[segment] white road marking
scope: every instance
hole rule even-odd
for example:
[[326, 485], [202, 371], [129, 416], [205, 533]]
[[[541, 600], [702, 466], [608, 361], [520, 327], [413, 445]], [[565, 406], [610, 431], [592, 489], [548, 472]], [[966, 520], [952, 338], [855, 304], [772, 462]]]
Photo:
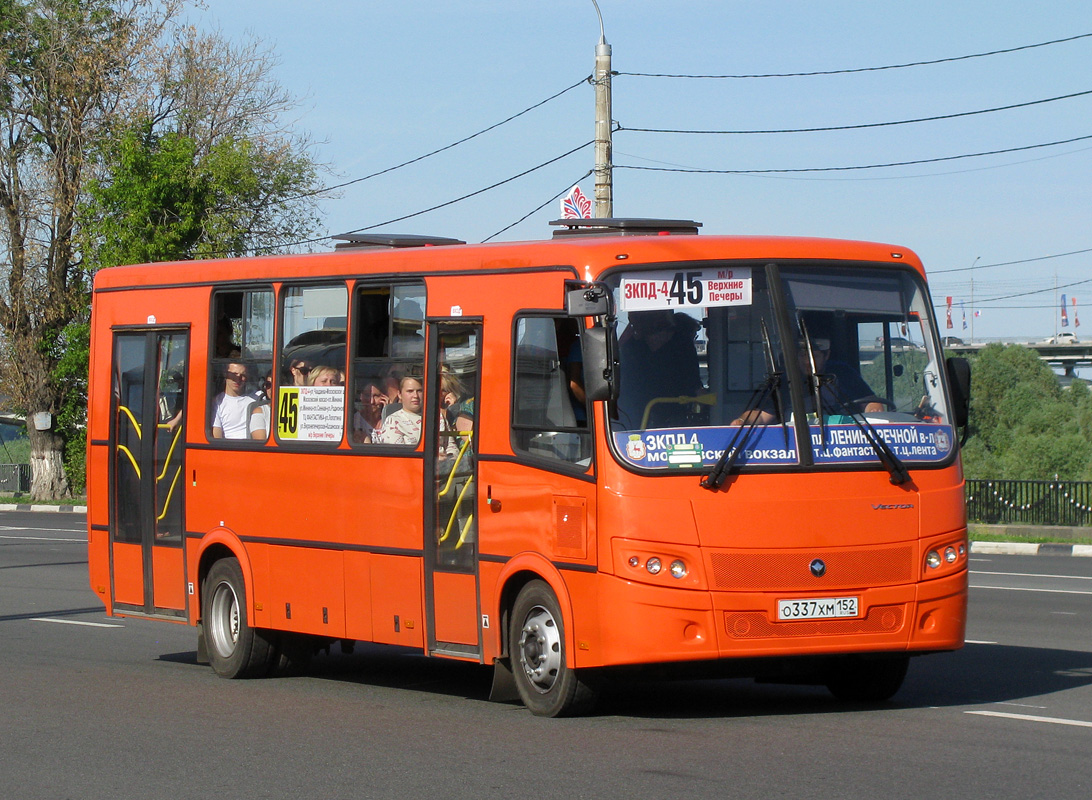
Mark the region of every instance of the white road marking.
[[1079, 595], [1092, 595], [1092, 591], [1084, 591], [1034, 588], [1022, 587], [1010, 587], [972, 585], [968, 588], [979, 589], [993, 589], [1011, 591], [1017, 591], [1066, 594]]
[[87, 529], [85, 526], [74, 528], [52, 527], [14, 526], [0, 525], [0, 530], [7, 531], [52, 531], [78, 533], [86, 533]]
[[124, 627], [123, 625], [91, 622], [50, 618], [32, 618], [31, 621], [45, 622], [84, 626], [110, 628], [120, 628]]
[[966, 711], [967, 714], [1010, 719], [1034, 722], [1038, 722], [1062, 725], [1084, 727], [1092, 728], [1092, 722], [1080, 720], [1074, 720], [1058, 718], [1018, 714], [1005, 712], [985, 711]]
[[986, 645], [995, 645], [999, 643], [995, 641], [973, 640], [965, 639], [965, 644]]
[[0, 535], [0, 539], [7, 540], [32, 541], [42, 541], [68, 543], [76, 543], [87, 544], [86, 538], [79, 538], [75, 539], [69, 538], [43, 537], [17, 536], [12, 536]]
[[1004, 572], [994, 572], [988, 571], [972, 570], [970, 574], [979, 575], [990, 575], [1020, 577], [1055, 578], [1092, 581], [1092, 576], [1063, 575], [1051, 574], [1022, 573]]

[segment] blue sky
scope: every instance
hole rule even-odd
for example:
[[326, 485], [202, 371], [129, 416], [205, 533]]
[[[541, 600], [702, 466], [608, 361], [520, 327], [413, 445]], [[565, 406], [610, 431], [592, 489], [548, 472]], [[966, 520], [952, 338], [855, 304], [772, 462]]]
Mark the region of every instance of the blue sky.
[[[904, 167], [779, 174], [701, 174], [617, 169], [614, 177], [615, 215], [696, 219], [707, 233], [822, 236], [885, 241], [913, 248], [930, 270], [935, 303], [951, 294], [957, 306], [952, 334], [966, 338], [957, 304], [980, 309], [973, 337], [1042, 338], [1059, 326], [1055, 295], [1078, 297], [1078, 315], [1088, 320], [1076, 333], [1092, 339], [1092, 138], [1063, 145]], [[315, 156], [330, 166], [332, 184], [389, 168], [476, 133], [590, 76], [600, 29], [591, 0], [556, 0], [552, 3], [406, 0], [399, 2], [208, 0], [192, 19], [233, 39], [261, 38], [281, 59], [275, 77], [301, 100], [293, 124], [316, 139]], [[1015, 52], [916, 67], [795, 78], [677, 79], [618, 75], [613, 85], [615, 165], [723, 170], [783, 170], [857, 166], [949, 157], [1092, 136], [1092, 95], [940, 121], [818, 133], [695, 135], [642, 133], [633, 128], [764, 130], [856, 125], [949, 115], [1092, 91], [1091, 37]], [[703, 1], [683, 3], [599, 0], [616, 72], [755, 75], [857, 69], [965, 56], [1092, 33], [1092, 3], [955, 0], [907, 2]], [[594, 89], [585, 83], [509, 123], [437, 156], [344, 189], [322, 203], [328, 233], [365, 228], [455, 199], [538, 166], [594, 138]], [[594, 166], [591, 146], [482, 195], [381, 229], [484, 241], [570, 185]], [[496, 238], [501, 240], [546, 238], [559, 206], [554, 202]], [[580, 187], [592, 196], [590, 177]]]

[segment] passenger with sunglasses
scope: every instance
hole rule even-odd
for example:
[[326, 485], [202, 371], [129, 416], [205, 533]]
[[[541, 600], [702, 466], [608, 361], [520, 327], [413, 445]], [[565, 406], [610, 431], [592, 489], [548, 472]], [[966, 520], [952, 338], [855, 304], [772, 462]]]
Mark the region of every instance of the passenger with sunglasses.
[[256, 402], [254, 397], [245, 393], [248, 377], [246, 364], [232, 362], [227, 365], [224, 391], [217, 396], [214, 402], [214, 413], [212, 425], [212, 438], [235, 439], [266, 439], [266, 429], [257, 426], [263, 425], [264, 415], [249, 415], [249, 408]]

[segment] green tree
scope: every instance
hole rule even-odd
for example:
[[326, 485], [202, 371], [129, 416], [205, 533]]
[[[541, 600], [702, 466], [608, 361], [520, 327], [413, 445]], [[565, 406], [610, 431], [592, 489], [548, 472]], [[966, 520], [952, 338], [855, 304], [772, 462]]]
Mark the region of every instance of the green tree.
[[0, 387], [29, 418], [45, 413], [52, 425], [29, 425], [33, 497], [66, 496], [70, 488], [64, 468], [66, 438], [69, 464], [82, 445], [73, 410], [82, 403], [81, 333], [89, 318], [90, 283], [94, 270], [120, 263], [241, 252], [254, 247], [286, 244], [306, 237], [317, 222], [313, 201], [318, 179], [306, 140], [294, 134], [282, 121], [293, 100], [271, 79], [273, 56], [256, 42], [239, 46], [176, 24], [182, 0], [0, 0], [0, 272], [6, 280], [0, 296]]
[[973, 362], [970, 424], [973, 436], [963, 453], [966, 476], [974, 478], [1049, 479], [1056, 475], [1063, 479], [1078, 479], [1087, 473], [1092, 454], [1092, 398], [1085, 387], [1063, 391], [1051, 369], [1030, 349], [1022, 346], [991, 344], [980, 352]]

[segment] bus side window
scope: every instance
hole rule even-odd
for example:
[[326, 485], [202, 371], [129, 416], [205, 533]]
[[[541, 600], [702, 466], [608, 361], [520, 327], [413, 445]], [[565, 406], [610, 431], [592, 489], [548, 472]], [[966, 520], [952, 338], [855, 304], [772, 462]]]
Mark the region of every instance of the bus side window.
[[275, 308], [274, 295], [271, 288], [252, 289], [216, 292], [213, 297], [210, 338], [212, 353], [209, 361], [208, 420], [207, 427], [210, 438], [252, 441], [264, 441], [268, 438], [270, 416], [267, 412], [270, 404], [271, 387], [267, 385], [272, 374], [273, 331]]
[[512, 387], [512, 413], [513, 447], [517, 450], [531, 455], [565, 461], [583, 466], [590, 465], [591, 449], [591, 436], [588, 430], [585, 404], [578, 398], [582, 388], [574, 377], [579, 375], [580, 369], [569, 369], [580, 359], [577, 320], [568, 318], [526, 316], [518, 319], [515, 334], [515, 370]]
[[[417, 445], [404, 436], [380, 436], [384, 421], [393, 414], [402, 410], [401, 383], [404, 378], [416, 378], [423, 382], [425, 289], [421, 283], [401, 285], [359, 285], [354, 292], [353, 309], [353, 337], [349, 386], [352, 410], [349, 437], [352, 445], [387, 444]], [[395, 425], [391, 425], [389, 433], [393, 433]]]
[[278, 370], [279, 379], [274, 418], [279, 441], [322, 443], [336, 446], [341, 443], [344, 431], [347, 315], [347, 292], [343, 283], [316, 286], [288, 287], [282, 291], [281, 349]]

